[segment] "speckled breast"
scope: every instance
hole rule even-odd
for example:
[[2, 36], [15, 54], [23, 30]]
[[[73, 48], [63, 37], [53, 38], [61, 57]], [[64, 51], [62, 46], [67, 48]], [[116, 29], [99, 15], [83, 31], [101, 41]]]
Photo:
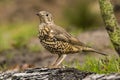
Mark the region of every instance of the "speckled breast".
[[58, 41], [48, 41], [42, 40], [41, 44], [49, 51], [54, 54], [65, 54], [74, 53], [78, 52], [78, 48], [75, 47], [66, 42]]
[[54, 54], [65, 54], [78, 52], [78, 48], [77, 48], [66, 42], [60, 41], [59, 41], [53, 36], [52, 38], [50, 35], [50, 29], [48, 28], [42, 28], [44, 29], [40, 29], [39, 32], [39, 38], [41, 43], [44, 47], [45, 48], [49, 51]]

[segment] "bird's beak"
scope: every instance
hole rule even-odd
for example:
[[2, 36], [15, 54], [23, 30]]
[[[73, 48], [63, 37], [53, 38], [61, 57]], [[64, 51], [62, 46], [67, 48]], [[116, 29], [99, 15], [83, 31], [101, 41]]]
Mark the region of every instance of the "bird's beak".
[[39, 16], [39, 13], [36, 13], [37, 16]]

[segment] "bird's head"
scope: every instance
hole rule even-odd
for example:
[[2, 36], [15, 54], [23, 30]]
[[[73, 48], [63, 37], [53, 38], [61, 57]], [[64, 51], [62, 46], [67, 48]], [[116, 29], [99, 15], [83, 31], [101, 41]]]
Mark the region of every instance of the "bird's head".
[[41, 11], [36, 14], [39, 18], [41, 23], [53, 23], [52, 14], [46, 11]]

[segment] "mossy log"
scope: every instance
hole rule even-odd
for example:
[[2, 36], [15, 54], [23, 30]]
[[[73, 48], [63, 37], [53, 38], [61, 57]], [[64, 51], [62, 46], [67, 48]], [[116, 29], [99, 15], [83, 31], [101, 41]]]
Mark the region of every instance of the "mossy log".
[[99, 0], [100, 8], [103, 20], [104, 21], [105, 27], [109, 35], [111, 42], [112, 42], [115, 49], [119, 56], [120, 56], [120, 28], [117, 21], [115, 16], [114, 13], [113, 9], [113, 5], [112, 5], [110, 0]]

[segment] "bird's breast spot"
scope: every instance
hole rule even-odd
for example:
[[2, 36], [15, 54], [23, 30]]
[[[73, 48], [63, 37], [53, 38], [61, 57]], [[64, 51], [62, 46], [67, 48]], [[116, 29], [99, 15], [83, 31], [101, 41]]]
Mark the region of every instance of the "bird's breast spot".
[[52, 38], [55, 36], [51, 34], [50, 35], [49, 33], [49, 37]]
[[52, 32], [53, 32], [53, 30], [49, 31]]

